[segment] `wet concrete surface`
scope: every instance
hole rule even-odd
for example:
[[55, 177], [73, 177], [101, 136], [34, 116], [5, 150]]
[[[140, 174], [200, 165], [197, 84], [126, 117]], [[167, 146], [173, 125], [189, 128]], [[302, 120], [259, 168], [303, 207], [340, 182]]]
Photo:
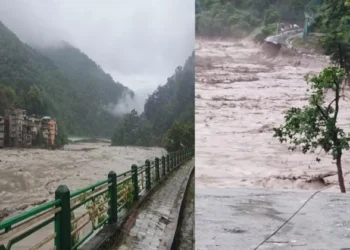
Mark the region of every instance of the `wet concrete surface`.
[[286, 42], [288, 38], [296, 35], [301, 33], [304, 30], [302, 29], [292, 29], [294, 30], [289, 30], [281, 33], [277, 35], [267, 37], [265, 40], [265, 41], [270, 42], [277, 44], [280, 44], [287, 45], [287, 42]]
[[177, 226], [181, 206], [185, 193], [187, 184], [194, 166], [194, 158], [177, 168], [160, 187], [148, 198], [148, 202], [140, 208], [140, 213], [137, 214], [135, 220], [132, 224], [131, 228], [123, 227], [124, 234], [120, 240], [122, 243], [111, 249], [118, 250], [167, 250], [171, 248], [174, 238]]
[[[261, 189], [244, 189], [240, 188], [224, 189], [216, 189], [196, 188], [196, 204], [195, 212], [196, 224], [195, 228], [196, 250], [209, 250], [213, 249], [222, 250], [232, 249], [243, 250], [253, 250], [291, 217], [315, 192], [311, 191], [284, 191]], [[350, 249], [350, 196], [343, 194], [338, 194], [323, 191], [315, 195], [300, 211], [297, 215], [293, 218], [265, 243], [257, 249], [282, 250], [288, 249], [299, 250], [341, 250]]]
[[172, 250], [191, 250], [195, 249], [195, 244], [194, 229], [195, 225], [194, 204], [195, 203], [194, 196], [195, 190], [194, 175], [190, 180], [190, 181], [187, 193], [184, 199], [184, 208], [182, 214], [181, 223], [179, 226], [179, 232], [178, 236], [176, 240], [177, 242], [176, 247]]

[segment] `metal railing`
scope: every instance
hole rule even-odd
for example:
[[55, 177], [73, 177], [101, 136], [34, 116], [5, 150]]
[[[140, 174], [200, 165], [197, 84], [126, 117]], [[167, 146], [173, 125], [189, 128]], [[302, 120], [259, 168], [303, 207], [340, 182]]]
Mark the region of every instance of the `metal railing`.
[[[41, 239], [35, 239], [35, 244], [27, 249], [43, 249], [41, 248], [60, 250], [76, 249], [80, 246], [99, 229], [108, 223], [110, 224], [115, 223], [138, 201], [140, 196], [145, 194], [167, 176], [177, 167], [184, 163], [194, 155], [194, 149], [188, 149], [157, 158], [153, 161], [146, 160], [143, 166], [132, 165], [130, 170], [118, 175], [113, 171], [109, 172], [107, 179], [77, 191], [71, 193], [66, 185], [61, 185], [56, 189], [55, 196], [55, 200], [44, 204], [25, 212], [0, 222], [0, 250], [9, 250], [18, 243], [51, 224], [53, 227], [49, 230], [49, 234]], [[91, 226], [89, 230], [85, 230], [87, 226]]]

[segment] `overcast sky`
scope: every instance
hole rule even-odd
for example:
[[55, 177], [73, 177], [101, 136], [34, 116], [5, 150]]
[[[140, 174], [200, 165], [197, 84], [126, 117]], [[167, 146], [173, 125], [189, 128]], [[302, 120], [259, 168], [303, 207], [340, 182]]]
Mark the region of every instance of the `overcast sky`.
[[107, 73], [111, 74], [113, 78], [134, 90], [143, 89], [150, 89], [154, 90], [157, 86], [166, 82], [166, 78], [172, 75], [176, 67], [183, 64], [194, 48], [195, 39], [194, 34], [195, 17], [194, 0], [0, 0], [0, 20], [19, 36], [25, 42], [43, 45], [51, 45], [62, 39], [77, 47], [100, 65]]

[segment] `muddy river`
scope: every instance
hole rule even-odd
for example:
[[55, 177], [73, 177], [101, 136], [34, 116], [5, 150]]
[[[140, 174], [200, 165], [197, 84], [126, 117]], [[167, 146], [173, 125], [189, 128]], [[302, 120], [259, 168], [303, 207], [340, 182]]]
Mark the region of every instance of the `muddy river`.
[[111, 147], [107, 144], [102, 143], [96, 144], [74, 144], [66, 146], [64, 150], [58, 150], [54, 151], [34, 149], [4, 149], [0, 150], [0, 208], [3, 217], [8, 213], [12, 213], [54, 198], [54, 193], [57, 187], [61, 184], [66, 184], [72, 192], [74, 191], [99, 181], [105, 179], [109, 171], [112, 170], [118, 174], [129, 170], [132, 164], [143, 164], [147, 158], [152, 159], [157, 156], [161, 156], [165, 151], [159, 148], [114, 147]]
[[[105, 143], [84, 143], [82, 144], [74, 144], [66, 146], [63, 150], [52, 151], [35, 149], [0, 149], [0, 220], [9, 216], [14, 215], [46, 201], [53, 200], [56, 188], [61, 184], [66, 184], [72, 192], [73, 191], [88, 186], [106, 178], [109, 171], [113, 170], [118, 174], [129, 170], [132, 164], [142, 165], [146, 159], [153, 159], [166, 153], [163, 149], [159, 148], [123, 147], [112, 147]], [[12, 249], [19, 250], [28, 249], [47, 237], [54, 232], [53, 223], [52, 223], [33, 234], [16, 244]], [[92, 229], [89, 223], [83, 230], [80, 235], [80, 239]], [[76, 216], [86, 212], [83, 206], [75, 211]], [[53, 245], [52, 240], [42, 249], [52, 249]], [[8, 240], [0, 241], [0, 244], [7, 244]]]
[[[307, 103], [308, 97], [306, 93], [307, 85], [303, 77], [309, 73], [317, 73], [327, 66], [329, 61], [326, 57], [315, 55], [280, 55], [272, 59], [267, 58], [258, 46], [245, 42], [225, 41], [211, 41], [198, 39], [196, 45], [196, 187], [261, 187], [281, 189], [315, 189], [322, 188], [327, 184], [337, 184], [337, 179], [335, 175], [316, 182], [306, 181], [316, 175], [336, 171], [336, 167], [331, 157], [321, 152], [319, 156], [322, 160], [318, 163], [315, 154], [304, 154], [300, 151], [296, 152], [290, 152], [287, 145], [280, 144], [278, 140], [274, 138], [272, 128], [278, 126], [283, 122], [284, 112], [293, 106], [301, 107]], [[344, 98], [341, 102], [341, 110], [339, 123], [346, 131], [350, 133], [350, 100]], [[347, 151], [342, 158], [347, 190], [350, 191], [350, 163], [349, 154]], [[334, 185], [329, 191], [338, 191], [338, 186]]]

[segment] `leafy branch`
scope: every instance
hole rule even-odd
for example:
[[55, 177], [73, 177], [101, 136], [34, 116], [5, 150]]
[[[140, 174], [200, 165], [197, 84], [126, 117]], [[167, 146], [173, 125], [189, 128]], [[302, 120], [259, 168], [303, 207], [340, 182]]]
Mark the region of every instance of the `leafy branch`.
[[[308, 105], [301, 108], [294, 107], [287, 111], [285, 118], [285, 123], [279, 127], [274, 129], [274, 137], [279, 138], [280, 142], [292, 144], [294, 149], [298, 146], [302, 148], [302, 153], [313, 152], [318, 148], [322, 148], [326, 153], [331, 153], [333, 157], [337, 162], [338, 178], [341, 191], [345, 193], [345, 187], [342, 173], [341, 160], [342, 152], [349, 149], [349, 144], [344, 130], [337, 126], [337, 120], [340, 108], [339, 103], [341, 97], [340, 94], [341, 86], [345, 78], [345, 70], [338, 67], [327, 67], [318, 76], [306, 76], [305, 79], [310, 86], [311, 92]], [[326, 97], [325, 93], [329, 90], [334, 93], [334, 99], [326, 106]], [[316, 161], [319, 161], [318, 156]]]

